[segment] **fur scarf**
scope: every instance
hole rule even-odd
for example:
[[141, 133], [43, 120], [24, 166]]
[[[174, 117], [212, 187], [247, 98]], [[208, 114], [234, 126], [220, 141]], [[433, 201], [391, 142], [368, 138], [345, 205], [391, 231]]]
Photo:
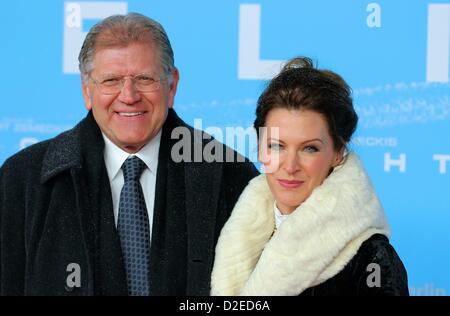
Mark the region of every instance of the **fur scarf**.
[[351, 153], [312, 193], [275, 231], [274, 210], [274, 198], [268, 186], [265, 175], [260, 175], [252, 180], [241, 195], [229, 219], [222, 230], [216, 248], [216, 255], [211, 280], [211, 295], [297, 295], [306, 289], [324, 282], [339, 273], [357, 252], [361, 244], [376, 232], [389, 236], [389, 227], [379, 200], [358, 157]]

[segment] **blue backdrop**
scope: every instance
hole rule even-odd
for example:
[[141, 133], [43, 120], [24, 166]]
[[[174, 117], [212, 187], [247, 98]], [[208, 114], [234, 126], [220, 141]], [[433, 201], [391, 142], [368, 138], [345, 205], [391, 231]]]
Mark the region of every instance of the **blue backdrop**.
[[[215, 127], [221, 128], [223, 140], [234, 147], [240, 147], [226, 136], [227, 127], [244, 134], [252, 124], [256, 101], [267, 80], [277, 71], [284, 60], [299, 55], [306, 55], [318, 61], [319, 67], [329, 68], [341, 74], [353, 88], [354, 103], [361, 120], [352, 147], [363, 159], [386, 211], [393, 230], [392, 241], [407, 269], [411, 295], [448, 295], [450, 291], [450, 233], [450, 124], [449, 78], [450, 34], [450, 1], [404, 0], [389, 1], [315, 0], [241, 1], [237, 0], [149, 1], [34, 1], [16, 0], [3, 3], [0, 11], [1, 67], [3, 74], [1, 89], [2, 103], [0, 113], [0, 164], [9, 156], [30, 144], [52, 137], [76, 124], [85, 114], [77, 71], [77, 54], [87, 30], [100, 19], [110, 14], [137, 11], [154, 18], [163, 24], [172, 42], [181, 78], [175, 108], [188, 123], [221, 135]], [[255, 143], [250, 140], [247, 147], [238, 149], [255, 160]]]

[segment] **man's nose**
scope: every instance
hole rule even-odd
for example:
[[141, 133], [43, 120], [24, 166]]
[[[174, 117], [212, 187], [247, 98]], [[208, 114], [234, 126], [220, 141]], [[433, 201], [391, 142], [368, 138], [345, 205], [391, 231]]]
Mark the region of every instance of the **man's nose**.
[[137, 89], [136, 88], [132, 79], [127, 77], [124, 81], [123, 86], [118, 98], [122, 102], [126, 104], [133, 104], [141, 100], [141, 95]]

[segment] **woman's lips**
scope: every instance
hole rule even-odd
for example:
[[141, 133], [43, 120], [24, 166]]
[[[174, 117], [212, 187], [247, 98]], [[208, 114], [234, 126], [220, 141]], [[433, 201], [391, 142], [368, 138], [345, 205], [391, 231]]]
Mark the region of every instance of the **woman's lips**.
[[289, 189], [294, 189], [300, 187], [304, 182], [305, 181], [289, 180], [279, 179], [277, 180], [282, 187]]

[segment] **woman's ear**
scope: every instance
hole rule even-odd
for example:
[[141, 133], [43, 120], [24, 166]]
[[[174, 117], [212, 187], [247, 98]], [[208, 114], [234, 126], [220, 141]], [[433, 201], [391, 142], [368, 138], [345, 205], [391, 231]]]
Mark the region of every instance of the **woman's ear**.
[[339, 165], [343, 160], [345, 150], [345, 146], [343, 146], [339, 151], [335, 152], [335, 154], [332, 165], [333, 168]]

